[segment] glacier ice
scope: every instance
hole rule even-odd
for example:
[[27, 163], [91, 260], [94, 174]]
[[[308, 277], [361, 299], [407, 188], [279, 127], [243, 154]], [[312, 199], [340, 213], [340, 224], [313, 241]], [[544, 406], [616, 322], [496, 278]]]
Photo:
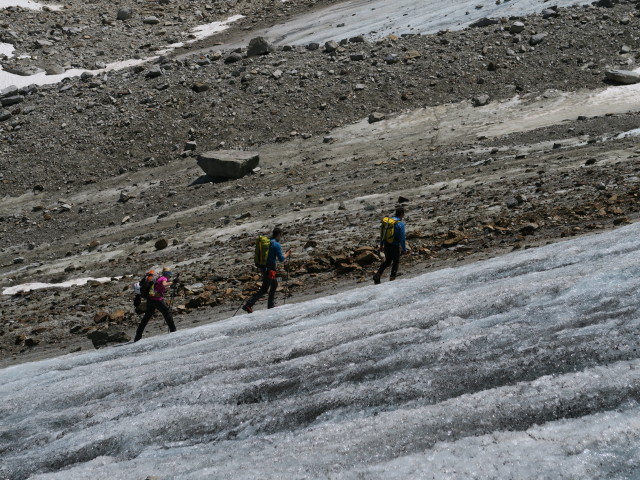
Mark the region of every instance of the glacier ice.
[[0, 369], [0, 478], [77, 479], [143, 478], [154, 475], [163, 478], [199, 479], [203, 478], [462, 479], [476, 478], [623, 479], [640, 477], [640, 362], [636, 346], [640, 317], [640, 223], [613, 231], [514, 253], [486, 261], [259, 312], [127, 345]]

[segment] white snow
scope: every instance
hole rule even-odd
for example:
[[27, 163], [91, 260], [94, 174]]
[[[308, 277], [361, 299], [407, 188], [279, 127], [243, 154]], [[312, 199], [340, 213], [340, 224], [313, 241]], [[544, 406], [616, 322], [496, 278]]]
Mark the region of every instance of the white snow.
[[0, 369], [0, 479], [137, 479], [149, 476], [186, 479], [281, 479], [285, 478], [378, 479], [628, 479], [640, 476], [640, 364], [637, 341], [640, 318], [640, 223], [609, 232], [518, 252], [487, 261], [349, 291], [342, 294], [240, 316], [194, 329], [178, 324], [179, 332], [145, 339], [135, 344]]
[[13, 54], [14, 49], [13, 45], [4, 43], [0, 43], [0, 55], [4, 55], [10, 58]]
[[616, 136], [617, 139], [621, 139], [623, 138], [640, 136], [640, 128], [636, 128], [638, 129], [633, 129], [629, 131], [623, 132]]
[[46, 7], [48, 9], [53, 11], [57, 11], [62, 9], [62, 5], [52, 4], [47, 4], [47, 5], [32, 1], [33, 0], [0, 0], [0, 9], [3, 9], [11, 7], [19, 7], [39, 11]]
[[101, 277], [99, 278], [88, 277], [84, 278], [80, 278], [58, 283], [50, 283], [36, 282], [18, 285], [3, 289], [2, 294], [5, 295], [13, 295], [20, 292], [28, 292], [34, 290], [49, 288], [65, 288], [85, 285], [89, 282], [94, 281], [101, 283], [107, 283], [111, 281], [112, 277]]
[[[159, 55], [165, 55], [184, 45], [183, 43], [177, 43], [165, 47], [157, 52], [155, 56], [149, 57], [142, 59], [133, 59], [116, 62], [108, 64], [106, 68], [94, 70], [74, 69], [65, 70], [65, 73], [57, 75], [48, 75], [44, 72], [38, 74], [26, 76], [22, 76], [3, 71], [0, 67], [0, 90], [10, 86], [14, 86], [21, 88], [31, 85], [46, 85], [59, 83], [65, 78], [80, 76], [83, 72], [88, 71], [94, 75], [98, 75], [106, 72], [119, 70], [130, 67], [147, 63], [157, 59]], [[228, 28], [228, 25], [244, 17], [241, 15], [235, 15], [224, 21], [214, 22], [193, 28], [194, 38], [185, 43], [192, 43], [222, 31]], [[4, 50], [8, 51], [7, 55], [11, 56], [13, 49], [12, 45], [0, 43], [0, 54]]]
[[196, 38], [191, 40], [187, 43], [190, 43], [204, 39], [215, 34], [225, 30], [229, 24], [237, 21], [245, 17], [242, 15], [236, 15], [228, 18], [225, 22], [214, 22], [207, 24], [195, 27], [192, 31], [195, 37]]

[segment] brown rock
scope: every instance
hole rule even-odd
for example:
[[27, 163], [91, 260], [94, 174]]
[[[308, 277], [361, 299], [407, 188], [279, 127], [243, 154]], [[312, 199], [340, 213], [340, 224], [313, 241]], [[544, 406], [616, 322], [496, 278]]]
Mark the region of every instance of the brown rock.
[[110, 318], [108, 313], [103, 311], [98, 311], [94, 316], [93, 320], [95, 324], [103, 323], [107, 322]]
[[110, 321], [119, 323], [125, 320], [126, 312], [123, 310], [117, 310], [112, 313], [111, 313], [109, 317]]
[[537, 229], [538, 231], [539, 225], [536, 223], [530, 223], [525, 225], [520, 228], [520, 233], [524, 235], [529, 235], [533, 234]]
[[362, 268], [361, 266], [356, 263], [337, 263], [336, 268], [337, 272], [341, 274], [349, 273], [361, 270]]
[[378, 261], [379, 261], [379, 257], [372, 251], [367, 251], [369, 252], [364, 252], [359, 255], [355, 258], [356, 263], [361, 266], [364, 266], [369, 265]]
[[448, 234], [448, 238], [442, 243], [443, 247], [451, 247], [456, 245], [465, 239], [466, 237], [462, 232], [456, 231], [449, 231]]
[[412, 51], [407, 51], [404, 56], [404, 60], [405, 62], [419, 58], [422, 56], [421, 53], [415, 50], [410, 50]]
[[206, 91], [209, 89], [209, 85], [206, 84], [201, 82], [195, 82], [192, 87], [193, 91], [194, 91], [198, 93]]

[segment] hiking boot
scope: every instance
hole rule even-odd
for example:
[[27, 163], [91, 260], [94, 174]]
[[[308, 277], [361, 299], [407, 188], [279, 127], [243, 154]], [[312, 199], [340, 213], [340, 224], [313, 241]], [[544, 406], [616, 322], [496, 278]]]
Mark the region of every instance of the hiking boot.
[[376, 285], [380, 284], [380, 276], [377, 272], [373, 277], [374, 284]]
[[251, 306], [247, 305], [243, 305], [241, 309], [248, 313], [253, 313], [253, 310]]
[[275, 308], [276, 308], [280, 305], [273, 304], [275, 305], [268, 306], [268, 309]]
[[390, 276], [389, 281], [393, 281], [396, 280], [396, 277], [391, 277]]

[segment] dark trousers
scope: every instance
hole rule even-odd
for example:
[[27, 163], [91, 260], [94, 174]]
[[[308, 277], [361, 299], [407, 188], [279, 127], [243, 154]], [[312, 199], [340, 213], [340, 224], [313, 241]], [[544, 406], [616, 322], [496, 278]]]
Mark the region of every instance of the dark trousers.
[[147, 304], [146, 311], [137, 329], [134, 341], [137, 341], [141, 339], [145, 328], [148, 322], [157, 309], [162, 313], [162, 314], [169, 328], [169, 332], [175, 332], [176, 329], [171, 312], [169, 308], [163, 300], [157, 300], [147, 299]]
[[278, 286], [277, 275], [275, 270], [267, 269], [263, 274], [262, 282], [262, 286], [255, 294], [250, 297], [246, 304], [247, 306], [251, 307], [269, 290], [268, 301], [268, 308], [273, 308], [275, 305], [275, 294]]
[[396, 245], [385, 243], [384, 248], [385, 260], [381, 265], [378, 270], [377, 275], [381, 277], [385, 269], [391, 265], [391, 269], [390, 278], [395, 278], [398, 270], [400, 258], [400, 245]]

